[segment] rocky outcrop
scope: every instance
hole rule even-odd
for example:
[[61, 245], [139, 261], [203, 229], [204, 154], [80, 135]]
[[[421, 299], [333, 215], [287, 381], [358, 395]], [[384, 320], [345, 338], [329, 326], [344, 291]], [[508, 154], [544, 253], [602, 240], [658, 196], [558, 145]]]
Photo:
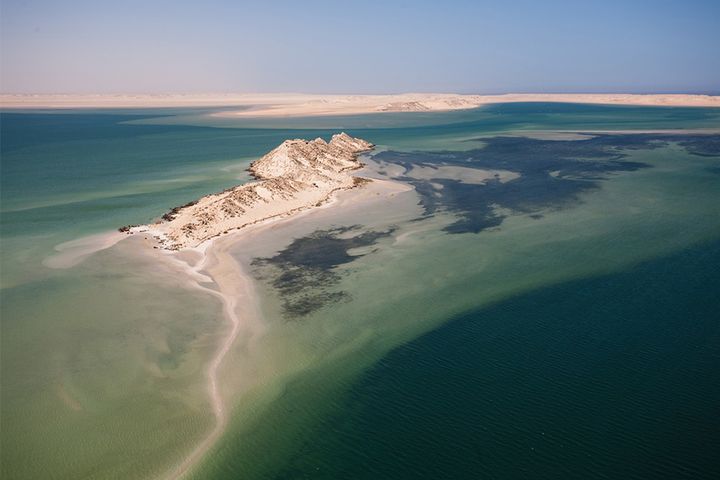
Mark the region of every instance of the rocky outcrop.
[[351, 176], [350, 172], [362, 167], [357, 155], [373, 148], [370, 142], [342, 133], [333, 136], [329, 143], [320, 138], [310, 141], [298, 139], [287, 140], [260, 159], [252, 163], [249, 170], [258, 181], [237, 186], [218, 193], [209, 195], [172, 210], [164, 215], [159, 222], [143, 228], [157, 238], [164, 248], [175, 250], [196, 246], [211, 238], [271, 218], [286, 215], [324, 203], [334, 192], [362, 185], [366, 179]]

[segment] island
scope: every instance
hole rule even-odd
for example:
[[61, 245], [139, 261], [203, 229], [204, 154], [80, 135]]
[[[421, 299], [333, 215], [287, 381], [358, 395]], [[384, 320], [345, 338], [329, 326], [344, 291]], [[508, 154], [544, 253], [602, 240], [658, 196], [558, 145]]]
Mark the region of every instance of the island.
[[179, 250], [196, 247], [208, 240], [244, 227], [274, 218], [283, 217], [327, 202], [335, 192], [350, 189], [371, 181], [366, 178], [354, 176], [349, 173], [363, 167], [357, 156], [375, 147], [372, 143], [349, 135], [343, 132], [332, 136], [328, 143], [320, 137], [313, 140], [294, 139], [287, 140], [264, 156], [250, 165], [249, 170], [257, 181], [236, 186], [218, 193], [211, 194], [181, 206], [173, 208], [154, 224], [122, 227], [120, 231], [129, 234], [144, 232], [151, 234], [159, 242], [159, 247], [168, 250]]

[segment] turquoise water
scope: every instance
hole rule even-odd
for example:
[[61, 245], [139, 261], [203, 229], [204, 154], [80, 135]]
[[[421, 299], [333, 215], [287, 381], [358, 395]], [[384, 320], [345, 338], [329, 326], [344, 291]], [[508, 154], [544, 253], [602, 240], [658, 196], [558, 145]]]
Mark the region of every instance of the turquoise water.
[[[238, 346], [224, 366], [223, 377], [232, 416], [228, 430], [191, 478], [516, 478], [561, 476], [599, 478], [712, 478], [718, 475], [711, 458], [719, 443], [715, 406], [718, 395], [718, 241], [720, 237], [719, 110], [517, 103], [461, 112], [366, 115], [307, 119], [248, 120], [208, 116], [216, 110], [184, 109], [92, 111], [3, 112], [0, 230], [2, 245], [2, 474], [8, 478], [156, 478], [183, 459], [214, 423], [209, 410], [204, 369], [225, 329], [217, 300], [189, 287], [170, 266], [156, 264], [137, 242], [122, 242], [68, 269], [47, 268], [47, 260], [63, 242], [155, 219], [174, 206], [247, 180], [246, 165], [287, 138], [326, 137], [342, 129], [378, 144], [372, 175], [410, 184], [416, 192], [366, 210], [310, 215], [235, 253], [256, 277], [268, 331], [251, 354]], [[574, 138], [567, 131], [688, 130], [688, 135], [612, 135]], [[461, 175], [489, 170], [514, 173], [515, 180], [476, 184]], [[249, 375], [256, 381], [250, 391], [238, 387]], [[715, 135], [698, 135], [693, 129], [714, 129]]]

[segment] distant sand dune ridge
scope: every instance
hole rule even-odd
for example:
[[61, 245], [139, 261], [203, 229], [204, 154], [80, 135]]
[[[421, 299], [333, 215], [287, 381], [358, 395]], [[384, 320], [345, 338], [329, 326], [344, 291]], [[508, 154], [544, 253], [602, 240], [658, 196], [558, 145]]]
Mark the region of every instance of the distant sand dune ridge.
[[334, 95], [289, 93], [241, 94], [226, 93], [222, 94], [70, 94], [0, 94], [0, 108], [139, 108], [166, 107], [243, 107], [236, 110], [231, 109], [213, 114], [218, 116], [239, 117], [282, 117], [361, 114], [379, 112], [442, 111], [473, 108], [492, 103], [531, 102], [559, 102], [628, 105], [667, 106], [720, 107], [720, 95], [689, 94], [557, 93], [512, 93], [496, 95], [469, 95], [446, 93], [412, 93], [381, 95]]

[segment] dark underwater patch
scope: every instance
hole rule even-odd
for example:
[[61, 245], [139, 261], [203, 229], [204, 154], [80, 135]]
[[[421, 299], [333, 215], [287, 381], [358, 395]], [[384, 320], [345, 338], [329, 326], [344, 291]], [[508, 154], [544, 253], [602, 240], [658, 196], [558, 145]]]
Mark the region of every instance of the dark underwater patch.
[[342, 277], [336, 267], [349, 263], [364, 255], [352, 255], [347, 252], [355, 248], [370, 246], [376, 244], [379, 239], [391, 235], [394, 230], [382, 231], [365, 231], [352, 236], [346, 236], [349, 232], [359, 231], [360, 225], [346, 227], [340, 227], [328, 230], [319, 230], [308, 236], [296, 239], [286, 248], [274, 256], [254, 259], [252, 263], [257, 277], [268, 282], [276, 289], [282, 298], [283, 312], [287, 318], [297, 318], [313, 312], [330, 303], [349, 300], [350, 296], [348, 292], [333, 289]]
[[[519, 178], [503, 183], [496, 179], [477, 185], [444, 178], [414, 179], [406, 176], [396, 178], [411, 183], [419, 193], [426, 216], [441, 210], [450, 211], [459, 216], [458, 220], [444, 229], [450, 233], [475, 233], [501, 225], [509, 212], [539, 216], [543, 210], [564, 208], [580, 201], [580, 194], [600, 187], [602, 181], [612, 174], [648, 168], [648, 164], [625, 160], [628, 150], [655, 149], [667, 146], [669, 142], [676, 142], [693, 154], [706, 156], [720, 153], [720, 136], [698, 135], [664, 135], [648, 134], [614, 135], [600, 134], [584, 140], [549, 140], [502, 136], [472, 140], [483, 143], [485, 147], [466, 151], [414, 152], [383, 151], [373, 157], [377, 160], [400, 165], [407, 169], [416, 166], [461, 166], [467, 168], [505, 170], [520, 173]], [[433, 184], [443, 186], [439, 191]]]
[[678, 136], [674, 137], [676, 142], [687, 150], [690, 154], [701, 156], [720, 156], [720, 135], [698, 135], [696, 136]]

